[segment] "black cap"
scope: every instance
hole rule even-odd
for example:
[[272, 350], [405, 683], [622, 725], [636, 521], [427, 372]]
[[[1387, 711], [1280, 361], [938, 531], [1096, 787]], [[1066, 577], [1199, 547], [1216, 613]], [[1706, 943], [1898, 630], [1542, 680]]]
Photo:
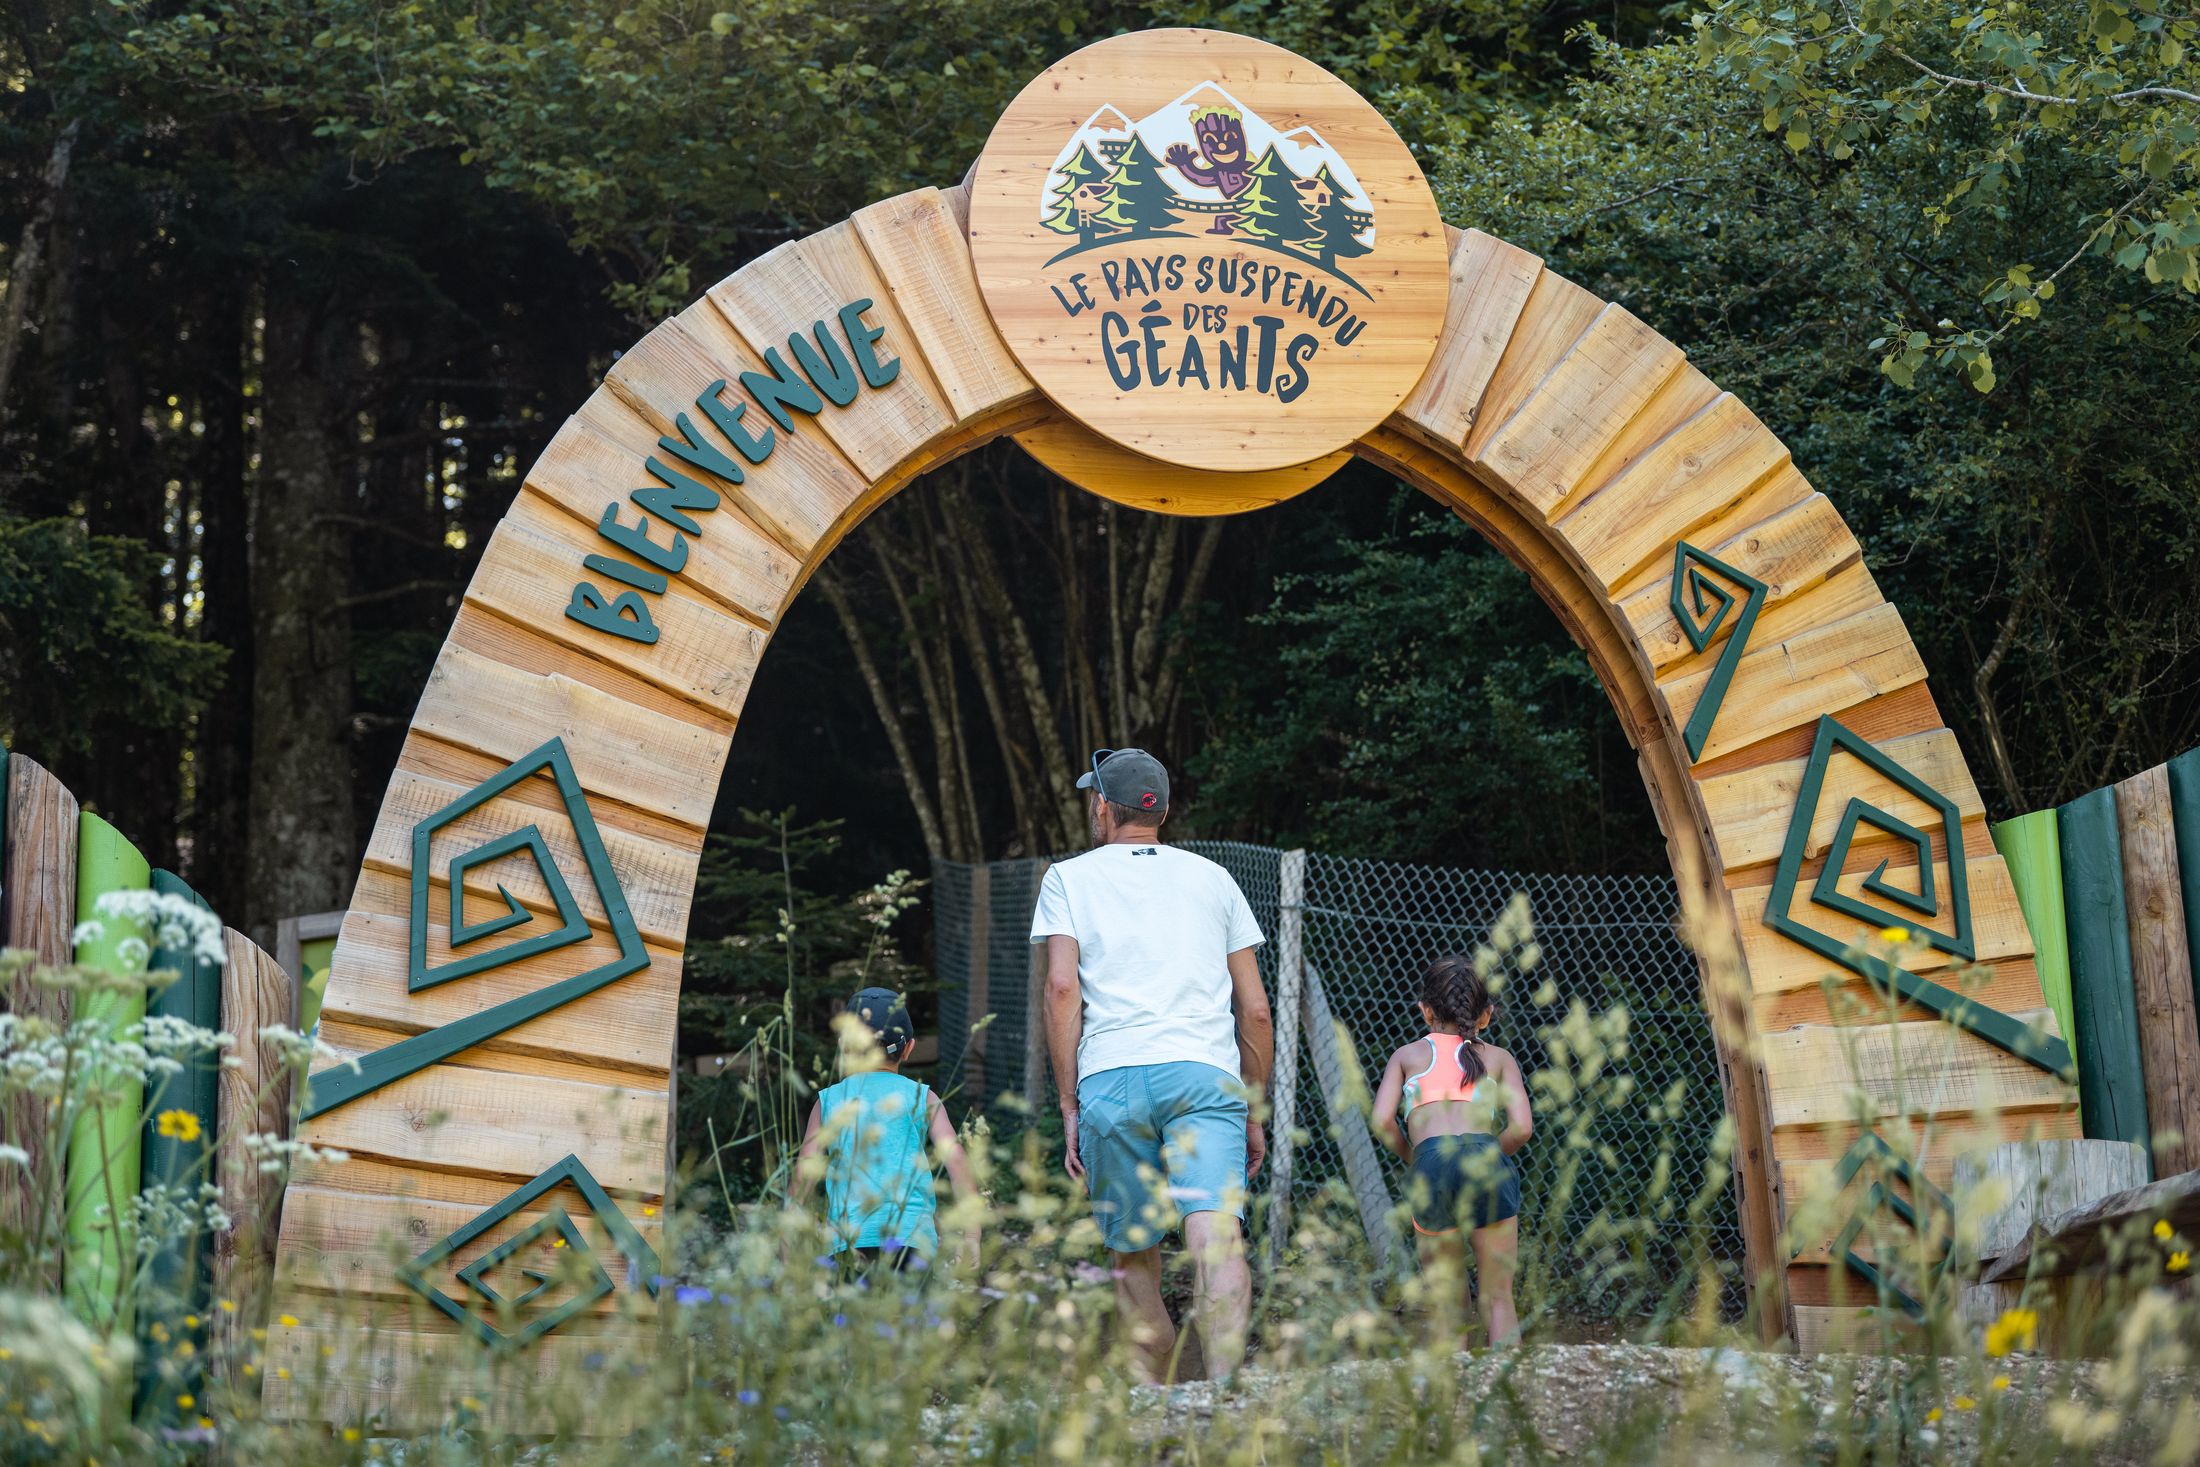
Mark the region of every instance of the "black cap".
[[1136, 810], [1159, 814], [1167, 811], [1170, 803], [1170, 785], [1168, 773], [1158, 759], [1142, 749], [1097, 750], [1093, 757], [1093, 768], [1077, 780], [1078, 789], [1096, 789], [1107, 801]]
[[848, 1001], [847, 1010], [860, 1018], [873, 1030], [885, 1055], [890, 1058], [897, 1057], [908, 1048], [914, 1036], [913, 1025], [901, 995], [883, 987], [869, 987], [855, 993]]

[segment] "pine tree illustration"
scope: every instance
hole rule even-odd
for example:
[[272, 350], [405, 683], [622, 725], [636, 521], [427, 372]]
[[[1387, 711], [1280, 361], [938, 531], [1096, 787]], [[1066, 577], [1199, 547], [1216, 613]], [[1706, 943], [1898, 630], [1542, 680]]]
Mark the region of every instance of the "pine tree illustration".
[[1298, 187], [1299, 178], [1271, 145], [1251, 167], [1249, 186], [1230, 203], [1238, 217], [1237, 230], [1253, 237], [1285, 244], [1301, 243], [1312, 240], [1319, 233]]
[[1160, 175], [1160, 168], [1141, 138], [1135, 133], [1106, 179], [1108, 207], [1097, 216], [1098, 221], [1120, 226], [1134, 235], [1148, 235], [1166, 232], [1175, 221], [1169, 207], [1177, 196]]
[[1101, 180], [1108, 170], [1092, 152], [1089, 145], [1080, 147], [1062, 167], [1063, 179], [1048, 195], [1054, 202], [1054, 211], [1043, 220], [1047, 228], [1065, 234], [1078, 234], [1088, 244], [1096, 231], [1080, 217], [1075, 205], [1075, 193], [1083, 183]]
[[1317, 173], [1316, 180], [1326, 193], [1326, 202], [1313, 212], [1313, 220], [1320, 233], [1316, 255], [1324, 267], [1336, 269], [1336, 262], [1370, 254], [1373, 247], [1360, 242], [1356, 235], [1358, 230], [1367, 228], [1372, 222], [1366, 215], [1351, 208], [1345, 191], [1325, 164]]

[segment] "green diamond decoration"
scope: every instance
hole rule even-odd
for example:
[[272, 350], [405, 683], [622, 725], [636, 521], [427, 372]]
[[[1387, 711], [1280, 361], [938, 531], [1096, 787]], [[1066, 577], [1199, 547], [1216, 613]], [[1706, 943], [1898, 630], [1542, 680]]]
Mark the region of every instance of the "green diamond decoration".
[[557, 789], [587, 871], [606, 914], [618, 953], [588, 970], [375, 1051], [353, 1064], [332, 1067], [309, 1076], [309, 1097], [300, 1119], [316, 1117], [647, 967], [644, 945], [562, 740], [556, 737], [421, 821], [414, 827], [408, 974], [409, 992], [499, 968], [587, 939], [590, 930], [538, 826], [528, 825], [455, 856], [449, 866], [452, 924], [449, 941], [454, 951], [526, 922], [529, 915], [501, 884], [505, 912], [469, 924], [462, 895], [465, 872], [524, 851], [533, 859], [550, 892], [560, 920], [559, 928], [487, 951], [468, 954], [431, 969], [426, 962], [431, 837], [436, 830], [485, 805], [529, 777], [547, 773]]
[[1695, 652], [1703, 652], [1717, 636], [1737, 603], [1736, 593], [1714, 575], [1743, 592], [1734, 628], [1682, 732], [1683, 740], [1692, 760], [1700, 759], [1712, 727], [1767, 596], [1769, 585], [1683, 540], [1676, 543], [1669, 595], [1669, 609]]
[[[659, 1258], [576, 1155], [570, 1155], [474, 1218], [399, 1270], [400, 1280], [491, 1348], [512, 1349], [531, 1344], [615, 1291], [616, 1284], [566, 1210], [560, 1206], [457, 1271], [457, 1277], [487, 1308], [470, 1309], [429, 1280], [447, 1260], [524, 1208], [567, 1182], [578, 1190], [593, 1217], [611, 1237], [628, 1268], [629, 1284], [638, 1282], [654, 1296], [658, 1292]], [[530, 1318], [508, 1334], [494, 1318], [508, 1309], [517, 1312], [546, 1291], [555, 1280], [538, 1270], [521, 1271], [535, 1286], [509, 1301], [494, 1286], [490, 1278], [505, 1260], [547, 1239], [560, 1239], [573, 1257], [586, 1261], [579, 1287], [572, 1296]]]
[[[1877, 926], [1902, 926], [1914, 930], [1928, 945], [1970, 962], [1976, 957], [1960, 813], [1954, 802], [1829, 714], [1820, 718], [1763, 919], [1769, 928], [2017, 1057], [2059, 1076], [2074, 1075], [2074, 1063], [2067, 1043], [1809, 926], [1794, 910], [1796, 889], [1827, 772], [1837, 752], [1852, 756], [1936, 812], [1949, 859], [1949, 888], [1945, 910], [1939, 900], [1927, 832], [1860, 798], [1851, 798], [1807, 903]], [[1918, 891], [1905, 891], [1888, 881], [1883, 860], [1862, 884], [1866, 891], [1909, 913], [1875, 907], [1836, 889], [1858, 829], [1867, 824], [1909, 845], [1921, 872]], [[1945, 931], [1926, 924], [1945, 917]]]

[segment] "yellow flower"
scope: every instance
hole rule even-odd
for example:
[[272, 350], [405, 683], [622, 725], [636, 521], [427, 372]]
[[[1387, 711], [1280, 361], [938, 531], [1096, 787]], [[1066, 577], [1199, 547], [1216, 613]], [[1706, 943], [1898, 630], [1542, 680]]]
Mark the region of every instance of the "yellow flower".
[[201, 1415], [198, 1419], [197, 1425], [200, 1429], [210, 1431], [214, 1428], [214, 1421], [209, 1417]]
[[233, 1300], [225, 1299], [219, 1300], [219, 1307], [223, 1313], [232, 1313], [236, 1312], [236, 1305]]
[[170, 1109], [160, 1113], [157, 1119], [157, 1131], [160, 1136], [188, 1143], [198, 1141], [202, 1133], [198, 1116], [191, 1111], [180, 1109]]
[[182, 1394], [177, 1397], [176, 1404], [178, 1408], [187, 1410], [195, 1405], [195, 1397], [189, 1394]]
[[1954, 1398], [1952, 1403], [1958, 1411], [1969, 1411], [1975, 1408], [1977, 1404], [1975, 1399], [1967, 1395], [1959, 1395]]
[[460, 1404], [463, 1408], [472, 1412], [478, 1413], [485, 1409], [483, 1403], [477, 1398], [470, 1396], [462, 1397]]
[[195, 1314], [187, 1314], [183, 1319], [183, 1323], [186, 1328], [197, 1328], [200, 1322], [199, 1317]]
[[1991, 1382], [1991, 1389], [1997, 1392], [2003, 1392], [2010, 1389], [2012, 1382], [2009, 1376], [2005, 1374], [1995, 1376]]
[[1940, 1407], [1934, 1407], [1927, 1412], [1925, 1419], [1928, 1424], [1937, 1423], [1942, 1417], [1943, 1413]]
[[1984, 1347], [1988, 1355], [1997, 1358], [2005, 1356], [2015, 1349], [2034, 1349], [2038, 1318], [2035, 1310], [2014, 1308], [2005, 1311], [1985, 1332]]
[[2153, 1225], [2153, 1235], [2158, 1241], [2167, 1242], [2172, 1237], [2173, 1231], [2166, 1219], [2160, 1219]]
[[1882, 929], [1879, 935], [1882, 940], [1889, 943], [1898, 945], [1908, 943], [1911, 939], [1910, 930], [1902, 926], [1890, 926]]
[[555, 1238], [552, 1243], [553, 1248], [563, 1248], [565, 1245], [565, 1240], [562, 1238]]
[[2167, 1262], [2166, 1267], [2169, 1272], [2182, 1272], [2189, 1266], [2189, 1253], [2183, 1250], [2179, 1250], [2172, 1253]]
[[654, 1206], [644, 1206], [642, 1212], [645, 1217], [656, 1217], [658, 1209]]
[[288, 1313], [284, 1313], [277, 1318], [280, 1325], [287, 1328], [294, 1328], [299, 1326], [300, 1322], [297, 1317]]
[[290, 1379], [290, 1373], [287, 1368], [279, 1367], [276, 1373], [278, 1380], [286, 1380]]
[[357, 1443], [361, 1438], [361, 1432], [356, 1427], [347, 1427], [342, 1430], [342, 1440], [347, 1443]]

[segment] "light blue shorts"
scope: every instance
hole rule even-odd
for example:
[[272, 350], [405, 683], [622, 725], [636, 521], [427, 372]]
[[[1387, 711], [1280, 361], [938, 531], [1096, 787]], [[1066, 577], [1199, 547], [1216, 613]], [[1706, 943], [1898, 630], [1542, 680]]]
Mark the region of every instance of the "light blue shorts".
[[1078, 1085], [1080, 1120], [1078, 1144], [1095, 1215], [1110, 1250], [1129, 1254], [1151, 1248], [1187, 1214], [1220, 1210], [1242, 1220], [1245, 1215], [1248, 1102], [1236, 1076], [1197, 1060], [1107, 1069], [1084, 1078]]

